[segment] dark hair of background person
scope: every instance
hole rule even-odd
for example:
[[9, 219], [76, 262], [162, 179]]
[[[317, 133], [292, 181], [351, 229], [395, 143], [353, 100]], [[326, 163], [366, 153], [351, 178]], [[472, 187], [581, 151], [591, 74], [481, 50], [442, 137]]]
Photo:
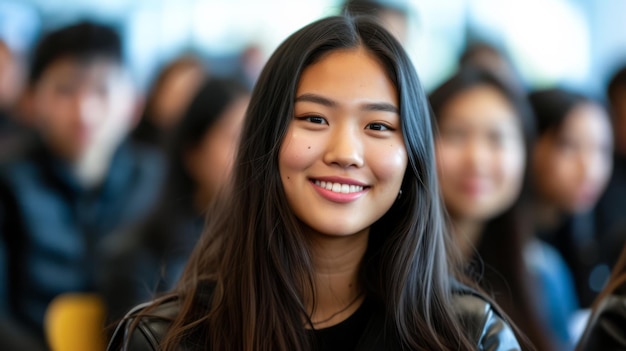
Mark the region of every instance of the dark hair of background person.
[[525, 84], [519, 72], [511, 59], [504, 49], [496, 45], [483, 40], [475, 40], [467, 43], [465, 48], [461, 54], [458, 63], [459, 69], [468, 66], [477, 66], [490, 71], [497, 76], [520, 94], [526, 94]]
[[623, 66], [614, 73], [611, 78], [607, 86], [607, 96], [610, 101], [616, 100], [619, 96], [617, 94], [620, 89], [626, 90], [626, 66]]
[[[606, 96], [608, 100], [607, 102], [610, 109], [614, 134], [614, 150], [615, 158], [614, 167], [624, 169], [626, 160], [626, 142], [625, 138], [626, 128], [626, 102], [624, 97], [626, 96], [626, 63], [612, 75], [607, 85]], [[619, 181], [624, 178], [619, 176], [612, 182], [616, 182], [609, 187], [615, 189], [617, 184], [623, 184]]]
[[[550, 350], [535, 307], [533, 282], [524, 260], [524, 249], [533, 232], [530, 219], [528, 194], [529, 181], [528, 170], [526, 169], [521, 194], [511, 208], [487, 222], [477, 245], [477, 256], [468, 267], [470, 275], [475, 276], [485, 290], [493, 292], [498, 303], [517, 325], [530, 339], [538, 350]], [[502, 94], [510, 104], [518, 118], [524, 139], [527, 159], [534, 139], [535, 127], [531, 110], [526, 99], [504, 81], [488, 70], [475, 66], [468, 66], [461, 69], [431, 93], [429, 97], [435, 120], [441, 118], [443, 110], [455, 97], [474, 88], [486, 86], [493, 88]]]
[[[196, 247], [177, 287], [172, 294], [180, 298], [181, 311], [174, 319], [162, 344], [163, 350], [175, 350], [182, 344], [191, 349], [288, 350], [306, 350], [311, 348], [302, 316], [308, 316], [303, 297], [314, 293], [312, 259], [307, 238], [287, 202], [279, 172], [279, 150], [292, 118], [298, 79], [306, 68], [333, 51], [362, 47], [378, 59], [397, 88], [403, 135], [409, 160], [402, 187], [403, 194], [382, 218], [371, 226], [368, 248], [363, 259], [361, 274], [366, 292], [384, 311], [385, 328], [399, 340], [399, 344], [408, 349], [467, 350], [476, 348], [457, 317], [451, 300], [453, 275], [460, 277], [446, 252], [453, 247], [448, 243], [436, 172], [433, 135], [427, 100], [410, 59], [393, 36], [370, 19], [355, 17], [330, 17], [311, 23], [293, 34], [281, 44], [268, 61], [254, 89], [246, 118], [234, 172], [233, 192], [219, 204], [209, 219], [207, 230]], [[208, 282], [217, 282], [210, 302], [202, 288]]]
[[[147, 258], [151, 260], [147, 266], [154, 268], [154, 274], [158, 274], [156, 267], [164, 264], [171, 264], [173, 259], [186, 256], [194, 247], [202, 231], [201, 227], [188, 228], [190, 220], [202, 220], [203, 216], [211, 213], [201, 213], [194, 205], [194, 197], [198, 186], [189, 173], [188, 168], [185, 164], [186, 156], [201, 143], [207, 134], [219, 121], [226, 109], [239, 98], [249, 94], [249, 89], [238, 80], [229, 77], [205, 79], [174, 131], [167, 145], [167, 168], [165, 187], [152, 213], [130, 233], [124, 232], [118, 240], [123, 252], [113, 252], [113, 259], [106, 265], [115, 267], [114, 271], [107, 271], [105, 285], [109, 321], [117, 322], [130, 308], [143, 301], [137, 301], [139, 295], [143, 296], [130, 281], [149, 281], [150, 287], [141, 285], [140, 289], [155, 289], [154, 294], [158, 294], [169, 288], [175, 281], [168, 282], [162, 280], [173, 277], [156, 277], [154, 282], [143, 272], [136, 271], [135, 267], [146, 267], [135, 263]], [[145, 275], [140, 278], [134, 275]]]
[[580, 93], [570, 91], [560, 88], [548, 88], [534, 91], [529, 94], [529, 100], [533, 109], [536, 120], [538, 136], [544, 135], [546, 133], [550, 133], [557, 132], [562, 126], [571, 111], [577, 106], [584, 103], [594, 103], [603, 106], [599, 101], [595, 101], [588, 97]]
[[52, 31], [42, 40], [39, 43], [34, 50], [33, 57], [30, 68], [29, 80], [30, 84], [36, 83], [49, 65], [64, 57], [70, 57], [74, 59], [88, 60], [94, 58], [106, 58], [121, 63], [123, 59], [122, 54], [121, 40], [117, 31], [110, 26], [90, 21], [81, 21], [81, 22]]
[[494, 45], [483, 41], [477, 41], [468, 43], [459, 58], [459, 66], [463, 67], [476, 64], [476, 60], [480, 58], [484, 54], [488, 54], [502, 58], [508, 60], [501, 50]]
[[153, 118], [156, 112], [156, 100], [160, 98], [165, 84], [176, 74], [180, 73], [182, 70], [190, 68], [201, 68], [208, 77], [208, 70], [200, 55], [192, 53], [185, 53], [169, 62], [164, 65], [158, 72], [150, 86], [147, 94], [143, 112], [137, 126], [132, 132], [131, 137], [135, 140], [149, 144], [164, 147], [166, 146], [169, 132], [165, 131], [154, 122]]

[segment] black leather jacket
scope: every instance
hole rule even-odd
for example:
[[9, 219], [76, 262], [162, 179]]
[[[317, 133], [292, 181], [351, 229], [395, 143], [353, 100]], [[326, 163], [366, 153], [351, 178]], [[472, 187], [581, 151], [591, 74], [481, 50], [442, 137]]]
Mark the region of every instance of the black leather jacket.
[[[511, 328], [489, 302], [473, 291], [468, 289], [464, 289], [454, 295], [454, 301], [463, 324], [468, 328], [468, 333], [476, 342], [476, 350], [499, 351], [522, 350]], [[161, 338], [165, 335], [170, 322], [178, 313], [179, 307], [175, 299], [162, 304], [150, 313], [153, 317], [143, 317], [138, 323], [136, 328], [132, 329], [133, 321], [132, 317], [149, 305], [149, 303], [138, 306], [131, 311], [125, 321], [118, 325], [106, 351], [158, 351]], [[372, 342], [360, 342], [365, 346], [364, 351], [384, 350], [389, 351], [389, 346], [382, 343], [382, 328], [372, 329], [375, 333], [365, 336]]]
[[577, 351], [595, 350], [611, 351], [614, 350], [626, 350], [626, 283], [625, 283], [612, 294], [607, 296], [601, 301], [596, 310], [592, 312], [585, 331], [578, 344]]

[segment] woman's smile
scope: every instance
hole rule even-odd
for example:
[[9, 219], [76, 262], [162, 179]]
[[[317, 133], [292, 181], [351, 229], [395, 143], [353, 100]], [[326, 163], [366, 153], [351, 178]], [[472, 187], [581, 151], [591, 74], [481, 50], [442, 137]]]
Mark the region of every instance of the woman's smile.
[[330, 201], [340, 203], [347, 203], [358, 200], [360, 198], [368, 191], [370, 187], [362, 183], [352, 179], [333, 177], [324, 177], [320, 178], [311, 179], [311, 183], [321, 196]]

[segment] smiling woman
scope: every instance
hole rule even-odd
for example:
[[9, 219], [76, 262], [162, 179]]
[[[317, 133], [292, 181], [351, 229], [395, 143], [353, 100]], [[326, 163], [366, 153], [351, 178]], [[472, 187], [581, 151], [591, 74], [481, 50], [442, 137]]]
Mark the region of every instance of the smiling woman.
[[399, 42], [375, 22], [367, 18], [331, 17], [312, 23], [293, 34], [276, 50], [264, 69], [253, 92], [234, 169], [233, 189], [219, 204], [176, 289], [164, 297], [131, 311], [116, 332], [108, 350], [425, 350], [520, 350], [516, 337], [498, 308], [478, 291], [463, 284], [448, 245], [435, 168], [434, 143], [427, 101], [411, 62]]

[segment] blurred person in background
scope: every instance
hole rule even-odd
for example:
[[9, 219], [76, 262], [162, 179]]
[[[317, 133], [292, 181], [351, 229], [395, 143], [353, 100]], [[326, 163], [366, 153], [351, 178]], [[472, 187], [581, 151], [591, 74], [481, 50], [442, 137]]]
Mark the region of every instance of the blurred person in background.
[[252, 42], [245, 47], [244, 48], [239, 56], [238, 75], [241, 76], [240, 80], [252, 90], [267, 60], [267, 58], [260, 43]]
[[109, 238], [108, 252], [104, 254], [106, 263], [102, 264], [105, 294], [110, 320], [118, 320], [133, 306], [152, 299], [158, 293], [170, 290], [179, 278], [185, 263], [202, 231], [205, 211], [218, 192], [222, 191], [229, 181], [241, 127], [249, 99], [249, 89], [237, 80], [229, 78], [208, 78], [193, 99], [175, 130], [168, 148], [168, 172], [165, 190], [154, 212], [140, 224]]
[[521, 94], [526, 92], [525, 84], [513, 62], [503, 49], [494, 44], [484, 41], [477, 41], [469, 42], [459, 57], [459, 67], [462, 68], [468, 66], [476, 66], [490, 71], [501, 79], [508, 83], [508, 85], [517, 90]]
[[[533, 239], [533, 230], [529, 215], [527, 185], [527, 161], [534, 134], [534, 122], [525, 96], [489, 70], [467, 65], [431, 93], [430, 100], [437, 122], [439, 132], [436, 145], [439, 177], [444, 201], [451, 220], [451, 231], [470, 271], [487, 291], [492, 292], [496, 300], [539, 350], [571, 350], [567, 325], [568, 314], [562, 309], [573, 312], [576, 308], [573, 283], [569, 280], [562, 282], [559, 276], [553, 276], [547, 271], [567, 268], [556, 251]], [[532, 262], [527, 259], [537, 250], [550, 253], [540, 261]], [[547, 297], [552, 289], [562, 294], [558, 302]]]
[[167, 62], [158, 72], [156, 77], [150, 87], [146, 99], [143, 113], [137, 126], [132, 133], [132, 139], [162, 149], [167, 142], [168, 138], [181, 118], [187, 106], [208, 74], [208, 70], [203, 60], [198, 54], [184, 53]]
[[538, 136], [534, 145], [531, 165], [535, 200], [535, 211], [536, 229], [540, 237], [549, 242], [560, 251], [573, 273], [581, 306], [586, 309], [607, 280], [610, 271], [608, 267], [605, 276], [599, 277], [593, 270], [606, 259], [608, 254], [604, 250], [609, 248], [598, 245], [596, 241], [598, 237], [593, 218], [593, 209], [607, 184], [612, 168], [613, 135], [607, 111], [599, 102], [576, 92], [561, 88], [550, 88], [532, 92], [529, 96], [538, 125]]
[[623, 245], [621, 253], [614, 267], [611, 275], [607, 283], [594, 302], [592, 306], [591, 315], [577, 347], [577, 351], [616, 350], [626, 350], [626, 245]]
[[[32, 147], [0, 167], [0, 274], [4, 279], [0, 283], [0, 318], [6, 323], [22, 330], [42, 345], [46, 343], [43, 328], [44, 317], [52, 300], [65, 293], [97, 291], [95, 254], [102, 239], [121, 226], [138, 220], [146, 215], [162, 182], [154, 164], [163, 162], [158, 156], [127, 141], [126, 136], [134, 120], [136, 103], [134, 90], [124, 68], [120, 37], [112, 27], [85, 21], [63, 27], [44, 34], [34, 50], [26, 96], [38, 140]], [[7, 345], [0, 345], [0, 349], [9, 349]]]
[[600, 199], [595, 211], [597, 232], [598, 236], [595, 240], [601, 248], [603, 264], [611, 268], [616, 264], [620, 248], [626, 243], [626, 117], [626, 65], [612, 75], [607, 88], [607, 94], [613, 130], [614, 149], [613, 158], [613, 171], [606, 190]]

